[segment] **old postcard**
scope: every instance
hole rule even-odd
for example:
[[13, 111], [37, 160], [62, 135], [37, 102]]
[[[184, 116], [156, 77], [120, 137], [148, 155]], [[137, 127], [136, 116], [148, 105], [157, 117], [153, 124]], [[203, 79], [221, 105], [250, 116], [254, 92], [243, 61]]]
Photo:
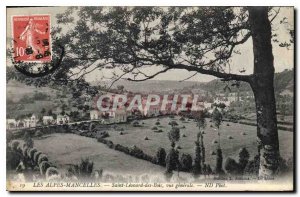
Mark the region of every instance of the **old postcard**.
[[6, 85], [6, 145], [7, 191], [294, 191], [295, 132], [294, 67], [294, 7], [91, 7], [7, 7], [7, 46]]

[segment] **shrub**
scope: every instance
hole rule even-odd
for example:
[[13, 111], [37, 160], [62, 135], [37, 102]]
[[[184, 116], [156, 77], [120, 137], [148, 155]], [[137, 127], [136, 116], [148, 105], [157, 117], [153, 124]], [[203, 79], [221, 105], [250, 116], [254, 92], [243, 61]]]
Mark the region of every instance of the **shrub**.
[[79, 163], [80, 176], [83, 177], [90, 177], [92, 173], [94, 164], [93, 163], [92, 161], [91, 161], [87, 158], [83, 159], [82, 158], [80, 165]]
[[151, 128], [153, 129], [151, 130], [157, 130], [159, 129], [155, 126]]
[[133, 121], [132, 124], [134, 127], [139, 127], [140, 126], [138, 121]]
[[241, 135], [248, 135], [244, 132], [242, 132]]
[[233, 159], [229, 157], [228, 157], [225, 162], [225, 166], [224, 167], [227, 172], [228, 173], [232, 175], [236, 175], [239, 174], [240, 168], [239, 164]]
[[142, 150], [134, 145], [134, 146], [129, 149], [130, 153], [129, 151], [130, 155], [134, 156], [138, 158], [143, 158], [144, 153], [143, 152]]
[[20, 154], [16, 153], [16, 152], [11, 150], [7, 150], [6, 157], [6, 166], [7, 170], [15, 170], [19, 164], [21, 160]]
[[229, 135], [229, 136], [226, 137], [229, 139], [233, 139], [233, 137]]
[[39, 165], [40, 170], [40, 174], [43, 175], [45, 175], [46, 171], [50, 166], [51, 168], [51, 164], [47, 161], [42, 161]]
[[187, 154], [182, 154], [180, 158], [181, 169], [184, 171], [189, 172], [191, 171], [192, 167], [192, 159], [191, 155]]
[[37, 164], [39, 165], [42, 163], [40, 162], [47, 161], [48, 161], [48, 159], [46, 155], [44, 154], [40, 154], [38, 158], [38, 160]]
[[126, 147], [119, 144], [116, 144], [114, 148], [116, 148], [114, 149], [124, 153], [129, 154], [129, 148]]
[[149, 138], [147, 136], [143, 139], [145, 140], [149, 140]]
[[259, 168], [259, 157], [257, 154], [252, 161], [251, 159], [247, 164], [244, 170], [244, 174], [247, 175], [251, 175], [258, 176]]
[[32, 139], [29, 131], [26, 131], [24, 134], [23, 138], [24, 142], [29, 148], [33, 148], [34, 144], [33, 140]]
[[166, 157], [166, 173], [172, 173], [172, 171], [178, 169], [179, 160], [179, 156], [178, 151], [177, 151], [173, 148], [172, 147]]
[[165, 166], [166, 164], [166, 152], [164, 148], [159, 148], [156, 154], [156, 162], [158, 165]]
[[226, 126], [230, 126], [229, 122], [228, 124], [227, 122]]
[[185, 121], [185, 119], [186, 118], [182, 117], [178, 120], [183, 121]]
[[38, 160], [39, 156], [43, 153], [39, 151], [38, 151], [36, 152], [35, 152], [33, 157], [33, 161], [36, 165], [38, 162]]
[[182, 137], [186, 137], [185, 133], [184, 135], [183, 133]]
[[216, 155], [215, 151], [211, 151], [211, 155]]
[[121, 135], [125, 135], [124, 134], [122, 131], [118, 133]]
[[40, 137], [44, 134], [39, 130], [38, 129], [35, 133], [36, 138], [37, 137]]
[[37, 152], [37, 149], [35, 148], [31, 148], [28, 153], [29, 158], [33, 161], [35, 152]]
[[155, 133], [162, 133], [164, 131], [161, 129], [157, 130], [154, 130]]
[[215, 173], [218, 174], [222, 174], [223, 172], [222, 166], [223, 162], [223, 159], [222, 152], [221, 148], [219, 148], [217, 149], [216, 158], [216, 162]]
[[16, 151], [18, 151], [18, 147], [20, 143], [19, 141], [15, 140], [13, 140], [10, 145], [11, 150]]
[[157, 121], [155, 124], [156, 125], [160, 125], [160, 122]]
[[104, 131], [100, 133], [99, 138], [105, 138], [110, 136], [108, 132], [106, 131]]
[[55, 175], [59, 175], [59, 172], [57, 168], [53, 167], [49, 167], [49, 169], [48, 167], [45, 173], [47, 181], [50, 177]]
[[173, 147], [175, 146], [175, 142], [179, 141], [180, 137], [180, 132], [179, 128], [175, 127], [171, 127], [173, 128], [169, 131], [171, 132], [168, 132], [168, 137], [172, 144], [172, 148]]
[[176, 121], [172, 121], [168, 123], [170, 124], [169, 125], [173, 126], [171, 127], [178, 126], [178, 123]]
[[114, 145], [112, 141], [107, 141], [106, 145], [110, 148], [113, 149], [114, 149]]
[[246, 148], [242, 148], [241, 150], [240, 148], [239, 155], [239, 162], [241, 173], [243, 172], [246, 166], [249, 161], [250, 155], [247, 149]]
[[219, 142], [217, 140], [213, 140], [212, 143], [213, 144], [217, 144]]

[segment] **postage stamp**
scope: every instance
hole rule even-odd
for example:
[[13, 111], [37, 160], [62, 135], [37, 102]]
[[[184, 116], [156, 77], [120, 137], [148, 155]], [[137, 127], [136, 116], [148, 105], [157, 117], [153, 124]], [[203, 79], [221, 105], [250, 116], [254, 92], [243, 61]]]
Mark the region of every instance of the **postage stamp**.
[[26, 16], [12, 16], [12, 29], [14, 60], [18, 62], [18, 61], [29, 62], [46, 62], [51, 61], [51, 53], [50, 30], [50, 15], [30, 15]]

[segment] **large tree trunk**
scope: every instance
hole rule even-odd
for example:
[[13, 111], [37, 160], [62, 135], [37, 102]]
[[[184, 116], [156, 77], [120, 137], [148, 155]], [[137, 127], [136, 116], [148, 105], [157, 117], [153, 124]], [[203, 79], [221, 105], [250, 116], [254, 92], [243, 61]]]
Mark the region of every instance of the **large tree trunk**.
[[251, 7], [249, 10], [249, 20], [251, 28], [253, 42], [254, 62], [254, 76], [250, 83], [255, 96], [257, 120], [257, 137], [259, 145], [258, 145], [260, 160], [259, 176], [267, 176], [274, 175], [278, 167], [279, 151], [279, 146], [276, 111], [276, 106], [273, 81], [274, 77], [274, 70], [271, 37], [271, 25], [268, 16], [268, 7]]

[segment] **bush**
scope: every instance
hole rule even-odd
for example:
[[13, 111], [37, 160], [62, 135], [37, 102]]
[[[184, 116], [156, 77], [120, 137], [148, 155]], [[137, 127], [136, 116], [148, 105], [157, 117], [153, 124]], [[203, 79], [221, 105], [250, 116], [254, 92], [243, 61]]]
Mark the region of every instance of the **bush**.
[[129, 148], [126, 147], [119, 144], [116, 144], [115, 146], [115, 150], [117, 150], [124, 153], [129, 154]]
[[45, 173], [47, 181], [50, 177], [55, 175], [59, 175], [59, 172], [57, 168], [53, 167], [49, 167], [49, 169], [48, 167]]
[[138, 121], [134, 121], [133, 123], [132, 121], [132, 125], [135, 127], [139, 127], [140, 126]]
[[154, 130], [155, 133], [162, 133], [164, 131], [161, 129], [157, 130]]
[[228, 171], [226, 172], [232, 175], [236, 175], [239, 174], [240, 168], [239, 164], [233, 159], [229, 157], [228, 157], [225, 162], [225, 166], [224, 166], [226, 171]]
[[20, 143], [19, 141], [15, 140], [13, 140], [10, 144], [10, 146], [11, 150], [16, 151], [18, 151], [18, 147]]
[[38, 129], [35, 133], [36, 138], [37, 137], [40, 137], [44, 134], [39, 130]]
[[40, 174], [43, 175], [45, 175], [46, 171], [50, 166], [51, 168], [51, 164], [47, 161], [42, 161], [39, 165], [40, 170]]
[[156, 154], [156, 162], [158, 165], [165, 166], [166, 164], [166, 152], [164, 148], [159, 148]]
[[233, 137], [229, 135], [229, 136], [226, 137], [229, 139], [233, 139]]
[[191, 171], [192, 167], [192, 161], [193, 163], [191, 155], [187, 154], [182, 154], [180, 158], [181, 169], [184, 171], [189, 172]]
[[179, 159], [179, 155], [178, 151], [176, 151], [173, 147], [169, 152], [166, 157], [166, 173], [172, 173], [172, 171], [178, 169]]
[[113, 149], [114, 149], [114, 145], [112, 141], [107, 141], [106, 145], [110, 148]]
[[6, 166], [7, 170], [16, 170], [16, 169], [19, 164], [21, 160], [20, 154], [16, 153], [16, 152], [11, 150], [7, 150], [6, 157]]
[[31, 148], [28, 153], [29, 158], [33, 161], [34, 157], [34, 155], [37, 151], [37, 149], [35, 148]]
[[46, 155], [44, 154], [40, 154], [38, 158], [38, 160], [37, 164], [39, 165], [42, 163], [40, 162], [47, 161], [48, 161], [48, 159]]
[[186, 118], [182, 117], [178, 120], [183, 121], [185, 121], [185, 119]]
[[258, 176], [259, 168], [259, 157], [257, 154], [252, 161], [251, 159], [247, 164], [244, 170], [244, 174], [247, 175], [251, 175]]
[[155, 126], [151, 128], [153, 129], [151, 130], [157, 130], [159, 129]]
[[250, 155], [247, 149], [245, 148], [243, 148], [239, 150], [239, 160], [240, 170], [242, 174], [246, 166], [249, 161]]
[[99, 138], [105, 138], [110, 136], [108, 132], [106, 131], [104, 131], [99, 134]]
[[138, 158], [143, 158], [144, 153], [143, 152], [142, 150], [134, 145], [134, 146], [129, 149], [130, 153], [129, 151], [130, 155], [134, 156]]
[[43, 153], [39, 151], [38, 151], [36, 152], [35, 152], [33, 157], [33, 161], [36, 165], [38, 162], [38, 160], [39, 156]]
[[156, 122], [155, 125], [160, 125], [160, 122]]
[[183, 133], [182, 137], [186, 137], [185, 133], [184, 135]]
[[218, 174], [223, 174], [223, 168], [222, 170], [223, 160], [222, 152], [221, 148], [219, 148], [217, 149], [216, 158], [216, 162], [215, 173]]
[[178, 126], [178, 123], [175, 121], [170, 121], [168, 124], [172, 126], [172, 127], [177, 126]]
[[143, 139], [145, 140], [149, 140], [149, 138], [147, 136]]

